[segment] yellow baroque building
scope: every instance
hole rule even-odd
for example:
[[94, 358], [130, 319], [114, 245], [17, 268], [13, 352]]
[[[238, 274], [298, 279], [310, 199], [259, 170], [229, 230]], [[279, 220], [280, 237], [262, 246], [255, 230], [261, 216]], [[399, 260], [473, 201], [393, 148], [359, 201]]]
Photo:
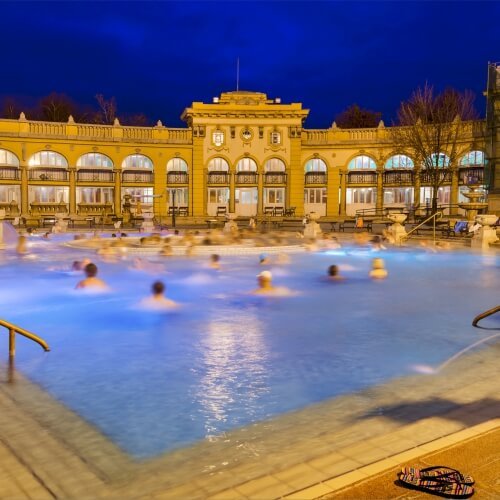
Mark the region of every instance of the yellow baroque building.
[[[74, 123], [71, 117], [67, 123], [29, 121], [21, 114], [20, 120], [0, 120], [0, 209], [4, 209], [7, 217], [33, 219], [64, 213], [71, 217], [121, 216], [126, 195], [130, 196], [133, 213], [139, 201], [142, 210], [154, 211], [156, 217], [170, 216], [173, 211], [191, 221], [233, 212], [241, 216], [291, 215], [302, 216], [312, 211], [332, 219], [352, 216], [362, 210], [367, 214], [381, 213], [385, 208], [426, 210], [430, 203], [431, 189], [412, 158], [394, 150], [390, 137], [390, 129], [381, 122], [377, 128], [361, 129], [339, 129], [334, 123], [331, 128], [314, 130], [303, 128], [309, 112], [299, 103], [284, 104], [280, 99], [269, 99], [264, 93], [236, 91], [224, 93], [210, 103], [194, 102], [181, 114], [188, 128], [166, 128], [160, 122], [154, 127], [121, 126], [116, 120], [113, 126]], [[490, 211], [500, 213], [498, 162], [500, 109], [498, 95], [500, 88], [500, 65], [491, 65], [487, 94], [488, 113], [485, 121], [463, 123], [462, 145], [464, 153], [457, 165], [448, 164], [443, 157], [444, 184], [439, 188], [439, 204], [450, 214], [461, 213], [457, 203], [468, 200], [462, 196], [470, 184], [480, 184], [489, 190]]]

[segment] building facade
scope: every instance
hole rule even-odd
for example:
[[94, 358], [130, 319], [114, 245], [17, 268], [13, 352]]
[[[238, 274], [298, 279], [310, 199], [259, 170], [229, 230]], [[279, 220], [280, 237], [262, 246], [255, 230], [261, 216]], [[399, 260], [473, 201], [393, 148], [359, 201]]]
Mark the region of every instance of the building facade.
[[[381, 122], [377, 128], [361, 129], [339, 129], [334, 123], [331, 128], [314, 130], [303, 128], [309, 112], [299, 103], [284, 104], [280, 99], [269, 99], [264, 93], [236, 91], [224, 93], [210, 103], [195, 102], [182, 113], [187, 128], [164, 127], [160, 122], [154, 127], [111, 126], [79, 124], [71, 119], [66, 123], [28, 121], [21, 113], [19, 120], [0, 120], [0, 209], [5, 209], [7, 216], [33, 218], [62, 212], [71, 216], [121, 215], [125, 196], [130, 194], [133, 211], [139, 201], [143, 210], [151, 210], [158, 216], [168, 216], [174, 207], [188, 217], [205, 218], [232, 212], [242, 216], [262, 216], [270, 214], [291, 214], [302, 216], [312, 211], [331, 218], [350, 216], [363, 209], [367, 213], [380, 213], [385, 208], [425, 210], [430, 204], [431, 188], [415, 159], [395, 149], [391, 142], [391, 129]], [[495, 168], [500, 141], [498, 127], [499, 111], [500, 68], [495, 64], [490, 71], [495, 78], [488, 89], [489, 112], [486, 121], [464, 122], [461, 137], [463, 154], [456, 165], [449, 165], [444, 154], [442, 161], [444, 181], [439, 189], [438, 202], [450, 213], [460, 213], [457, 203], [466, 200], [462, 194], [470, 183], [490, 188], [493, 196], [492, 210], [499, 211], [499, 169]]]

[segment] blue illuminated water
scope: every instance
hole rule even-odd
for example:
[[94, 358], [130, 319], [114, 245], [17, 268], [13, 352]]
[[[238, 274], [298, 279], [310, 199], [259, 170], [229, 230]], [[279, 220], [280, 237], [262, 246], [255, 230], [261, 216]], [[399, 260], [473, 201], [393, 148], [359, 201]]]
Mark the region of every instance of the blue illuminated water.
[[[73, 289], [82, 276], [47, 269], [52, 266], [64, 268], [85, 255], [72, 249], [54, 249], [38, 239], [35, 259], [20, 259], [7, 250], [0, 259], [2, 317], [37, 333], [52, 346], [49, 354], [25, 339], [18, 339], [16, 367], [104, 433], [127, 452], [138, 458], [150, 457], [247, 424], [412, 373], [412, 365], [421, 364], [436, 366], [479, 338], [482, 333], [470, 326], [474, 315], [498, 304], [499, 259], [462, 252], [429, 253], [405, 250], [380, 253], [390, 274], [386, 281], [372, 282], [367, 277], [373, 253], [365, 250], [340, 250], [327, 253], [293, 255], [291, 265], [270, 266], [275, 283], [300, 292], [295, 296], [283, 298], [261, 298], [246, 293], [256, 287], [256, 274], [261, 271], [257, 256], [222, 256], [222, 271], [208, 270], [206, 257], [159, 259], [166, 267], [151, 274], [131, 269], [132, 259], [115, 264], [98, 262], [101, 277], [113, 288], [109, 294], [91, 296]], [[136, 309], [138, 301], [149, 294], [150, 283], [159, 278], [167, 283], [167, 296], [184, 305], [176, 313], [153, 313]], [[340, 265], [347, 280], [333, 283], [323, 280], [330, 263]]]

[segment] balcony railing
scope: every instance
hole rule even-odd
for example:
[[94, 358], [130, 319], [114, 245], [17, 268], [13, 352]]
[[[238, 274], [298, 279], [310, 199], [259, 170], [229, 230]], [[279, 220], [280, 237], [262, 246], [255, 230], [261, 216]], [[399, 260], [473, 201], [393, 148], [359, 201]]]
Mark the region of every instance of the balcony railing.
[[0, 168], [0, 179], [5, 180], [18, 180], [19, 178], [19, 171], [18, 167], [13, 167], [3, 166], [1, 167]]
[[413, 183], [413, 171], [387, 171], [383, 173], [383, 180], [384, 184], [412, 185]]
[[167, 183], [170, 184], [188, 184], [188, 174], [187, 172], [177, 171], [172, 171], [167, 173]]
[[68, 204], [61, 202], [60, 203], [54, 202], [32, 202], [30, 204], [31, 210], [31, 214], [35, 216], [42, 215], [52, 215], [58, 213], [68, 213]]
[[470, 167], [468, 168], [463, 168], [459, 170], [459, 183], [464, 185], [475, 184], [484, 184], [484, 167]]
[[239, 172], [237, 173], [236, 174], [236, 184], [257, 184], [257, 179], [258, 177], [256, 172]]
[[207, 179], [208, 184], [222, 184], [226, 185], [229, 184], [230, 180], [230, 176], [228, 172], [220, 172], [215, 171], [211, 172], [208, 172], [208, 181]]
[[154, 179], [154, 174], [150, 171], [146, 171], [142, 170], [142, 171], [136, 170], [138, 171], [134, 171], [128, 170], [130, 171], [123, 171], [122, 176], [122, 182], [127, 183], [127, 182], [134, 183], [153, 183]]
[[376, 185], [377, 181], [377, 172], [349, 172], [348, 177], [348, 184], [361, 184]]
[[40, 181], [68, 181], [68, 171], [63, 168], [30, 168], [29, 171], [29, 180]]
[[82, 169], [77, 171], [77, 181], [86, 182], [113, 182], [114, 178], [113, 172], [108, 170], [90, 169]]
[[[426, 184], [432, 184], [433, 182], [435, 171], [431, 171], [421, 170], [420, 175], [421, 183]], [[451, 170], [442, 168], [437, 174], [439, 175], [439, 182], [451, 182]]]
[[9, 217], [10, 216], [17, 216], [21, 213], [20, 212], [19, 206], [16, 201], [13, 201], [9, 202], [0, 202], [0, 210], [5, 210], [5, 215]]
[[264, 182], [266, 185], [269, 184], [286, 184], [287, 180], [287, 174], [284, 172], [267, 172], [264, 176]]
[[327, 176], [326, 172], [307, 172], [305, 175], [305, 183], [306, 185], [317, 184], [326, 184], [327, 182]]
[[78, 214], [81, 215], [97, 216], [101, 215], [109, 214], [113, 213], [113, 203], [86, 203], [82, 202], [77, 205]]

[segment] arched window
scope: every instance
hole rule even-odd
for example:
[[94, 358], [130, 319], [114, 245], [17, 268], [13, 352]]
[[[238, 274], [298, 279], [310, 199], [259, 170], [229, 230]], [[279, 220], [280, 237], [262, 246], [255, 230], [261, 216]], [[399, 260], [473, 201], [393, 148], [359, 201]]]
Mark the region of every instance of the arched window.
[[305, 171], [306, 173], [311, 172], [325, 172], [327, 171], [327, 167], [325, 162], [321, 159], [317, 158], [313, 158], [313, 159], [308, 160], [305, 165]]
[[365, 170], [376, 169], [376, 165], [373, 159], [368, 156], [364, 155], [359, 155], [354, 158], [349, 162], [348, 167], [349, 170]]
[[424, 165], [425, 167], [429, 167], [434, 168], [437, 166], [439, 168], [448, 167], [449, 165], [449, 158], [446, 154], [442, 153], [438, 153], [440, 154], [432, 154], [427, 160]]
[[229, 165], [227, 161], [223, 158], [218, 157], [210, 160], [208, 164], [207, 168], [209, 172], [228, 172], [229, 170]]
[[9, 151], [2, 149], [0, 149], [0, 165], [5, 166], [10, 166], [19, 167], [19, 161], [16, 155], [15, 155]]
[[105, 155], [98, 153], [88, 153], [83, 155], [78, 158], [76, 166], [79, 167], [85, 167], [98, 168], [102, 167], [107, 168], [113, 168], [113, 163], [111, 159]]
[[123, 161], [122, 164], [122, 169], [142, 169], [153, 170], [153, 164], [151, 160], [147, 157], [143, 155], [139, 154], [128, 155]]
[[238, 161], [236, 168], [236, 172], [256, 172], [257, 170], [257, 165], [255, 161], [253, 159], [249, 158], [243, 158]]
[[400, 155], [395, 155], [391, 157], [386, 161], [385, 165], [385, 169], [410, 169], [414, 168], [414, 163], [412, 159], [405, 155], [398, 154]]
[[167, 162], [167, 171], [188, 172], [188, 166], [186, 162], [186, 161], [181, 158], [173, 158]]
[[285, 164], [281, 159], [277, 158], [272, 158], [268, 160], [267, 160], [264, 166], [264, 171], [267, 172], [285, 172], [286, 168]]
[[59, 153], [51, 151], [43, 151], [36, 153], [30, 158], [28, 163], [29, 167], [67, 167], [68, 165], [67, 160]]
[[471, 151], [471, 152], [462, 157], [460, 161], [460, 165], [465, 167], [470, 166], [485, 166], [485, 154], [481, 151]]

